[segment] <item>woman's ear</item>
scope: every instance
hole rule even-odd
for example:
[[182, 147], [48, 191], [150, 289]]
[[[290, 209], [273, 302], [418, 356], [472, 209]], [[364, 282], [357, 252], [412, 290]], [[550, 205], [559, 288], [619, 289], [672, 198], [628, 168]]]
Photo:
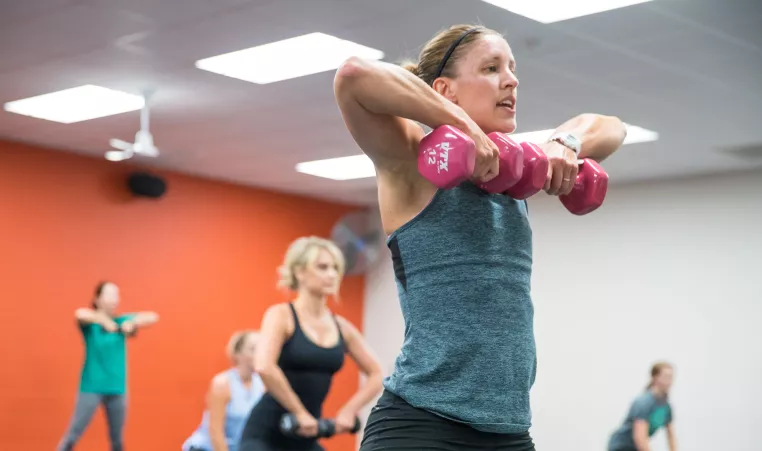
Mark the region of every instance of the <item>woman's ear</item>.
[[304, 276], [305, 271], [305, 267], [303, 266], [295, 266], [293, 269], [293, 275], [297, 282], [301, 283]]
[[457, 97], [455, 94], [455, 89], [456, 85], [455, 81], [444, 77], [440, 77], [435, 80], [432, 85], [432, 88], [445, 98], [454, 103], [457, 104]]

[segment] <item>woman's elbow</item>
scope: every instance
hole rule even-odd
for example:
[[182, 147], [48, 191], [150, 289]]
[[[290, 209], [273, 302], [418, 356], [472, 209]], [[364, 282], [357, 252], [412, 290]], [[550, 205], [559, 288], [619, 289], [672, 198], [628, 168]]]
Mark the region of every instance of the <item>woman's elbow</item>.
[[79, 308], [75, 310], [74, 315], [76, 320], [81, 321], [87, 318], [90, 312], [90, 310], [86, 308]]
[[277, 370], [277, 364], [266, 362], [268, 363], [262, 363], [257, 361], [254, 366], [255, 371], [266, 384], [270, 380], [273, 375]]
[[384, 376], [380, 366], [372, 370], [366, 375], [366, 379], [367, 383], [372, 385], [376, 391], [381, 391], [383, 388], [383, 380]]
[[341, 64], [337, 70], [336, 75], [336, 80], [350, 80], [369, 74], [371, 65], [369, 61], [357, 56], [352, 56], [347, 59]]
[[609, 120], [611, 123], [611, 127], [617, 143], [617, 147], [621, 146], [624, 142], [627, 136], [627, 128], [625, 123], [619, 118], [614, 116], [610, 116]]
[[334, 80], [334, 90], [337, 98], [345, 97], [353, 92], [353, 87], [359, 79], [364, 78], [372, 72], [371, 63], [368, 61], [356, 56], [352, 56], [344, 61], [337, 70]]

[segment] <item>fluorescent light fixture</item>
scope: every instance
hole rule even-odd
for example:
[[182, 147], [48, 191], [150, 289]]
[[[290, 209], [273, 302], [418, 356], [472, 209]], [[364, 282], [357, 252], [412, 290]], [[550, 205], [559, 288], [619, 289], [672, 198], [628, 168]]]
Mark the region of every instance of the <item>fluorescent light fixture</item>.
[[551, 23], [621, 8], [650, 1], [652, 0], [529, 0], [483, 0], [483, 1], [542, 23]]
[[316, 32], [200, 60], [194, 64], [197, 68], [222, 75], [258, 84], [266, 84], [336, 69], [348, 58], [354, 56], [370, 59], [383, 59], [384, 52], [322, 33]]
[[365, 154], [352, 156], [320, 160], [298, 163], [296, 166], [296, 171], [314, 176], [338, 180], [348, 180], [373, 177], [375, 176], [375, 169], [373, 163]]
[[[298, 163], [295, 168], [297, 172], [335, 180], [348, 180], [375, 177], [375, 170], [373, 164], [367, 156], [362, 154], [353, 156], [320, 160]], [[625, 124], [627, 131], [627, 137], [622, 145], [650, 142], [658, 140], [658, 133], [641, 127]], [[539, 144], [545, 142], [555, 130], [547, 129], [538, 131], [510, 134], [511, 139], [517, 142], [531, 142]]]
[[140, 109], [144, 106], [144, 97], [93, 85], [84, 85], [73, 88], [6, 103], [3, 109], [13, 113], [66, 124], [119, 114]]

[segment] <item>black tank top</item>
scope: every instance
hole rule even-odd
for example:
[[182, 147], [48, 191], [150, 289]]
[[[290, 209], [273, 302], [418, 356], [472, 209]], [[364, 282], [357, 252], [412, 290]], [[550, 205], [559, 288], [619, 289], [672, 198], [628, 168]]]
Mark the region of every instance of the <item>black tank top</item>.
[[[290, 385], [304, 406], [314, 418], [320, 419], [322, 415], [322, 406], [330, 388], [333, 376], [344, 364], [345, 344], [341, 330], [334, 316], [339, 335], [338, 344], [329, 348], [321, 347], [308, 338], [302, 330], [293, 304], [289, 304], [294, 320], [294, 333], [283, 345], [277, 364], [283, 372]], [[301, 438], [294, 439], [283, 436], [279, 431], [279, 423], [281, 416], [288, 412], [267, 392], [253, 409], [248, 418], [241, 437], [242, 442], [251, 439], [263, 440], [272, 445], [278, 445], [280, 449], [295, 449], [309, 448], [316, 440]]]

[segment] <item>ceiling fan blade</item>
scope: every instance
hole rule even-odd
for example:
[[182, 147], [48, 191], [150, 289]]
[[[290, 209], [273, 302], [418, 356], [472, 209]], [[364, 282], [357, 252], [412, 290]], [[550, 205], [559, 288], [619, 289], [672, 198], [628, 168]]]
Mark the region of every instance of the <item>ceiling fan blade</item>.
[[116, 162], [125, 160], [129, 158], [126, 154], [127, 153], [117, 150], [110, 150], [112, 151], [107, 151], [105, 154], [105, 158], [110, 161]]
[[129, 143], [122, 140], [116, 139], [110, 139], [109, 143], [113, 148], [118, 149], [124, 151], [132, 147], [132, 143]]

